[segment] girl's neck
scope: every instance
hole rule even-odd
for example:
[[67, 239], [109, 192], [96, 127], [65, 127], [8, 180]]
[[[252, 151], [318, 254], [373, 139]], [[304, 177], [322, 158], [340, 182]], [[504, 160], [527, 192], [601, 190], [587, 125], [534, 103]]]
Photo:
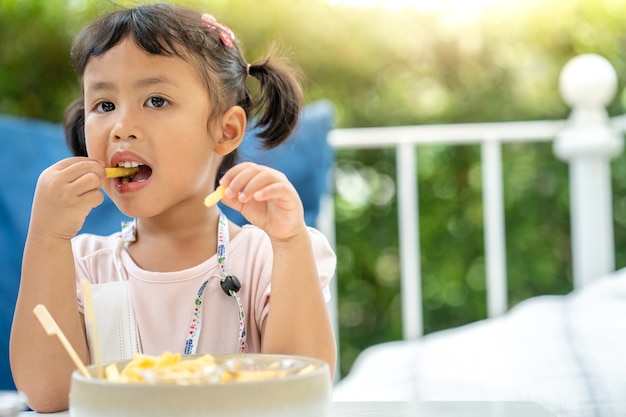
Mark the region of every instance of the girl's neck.
[[205, 209], [200, 215], [188, 216], [178, 216], [174, 218], [162, 218], [138, 219], [137, 224], [137, 240], [129, 246], [129, 252], [137, 265], [143, 269], [151, 271], [164, 272], [178, 271], [192, 267], [201, 263], [215, 254], [217, 246], [217, 229], [219, 214], [219, 209]]

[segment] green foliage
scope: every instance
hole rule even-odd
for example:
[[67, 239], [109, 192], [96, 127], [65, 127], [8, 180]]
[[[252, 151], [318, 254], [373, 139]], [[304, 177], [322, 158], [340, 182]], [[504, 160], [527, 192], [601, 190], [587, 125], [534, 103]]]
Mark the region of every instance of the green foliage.
[[61, 120], [64, 109], [68, 102], [81, 91], [70, 66], [69, 55], [69, 44], [74, 33], [88, 20], [88, 16], [93, 8], [78, 6], [80, 2], [68, 5], [64, 0], [32, 1], [0, 0], [0, 39], [2, 39], [0, 54], [0, 112], [56, 121]]
[[[567, 118], [568, 110], [558, 94], [558, 75], [565, 62], [579, 53], [594, 52], [607, 57], [620, 76], [620, 93], [626, 80], [626, 0], [505, 0], [477, 17], [403, 9], [398, 11], [331, 5], [323, 0], [277, 0], [271, 3], [249, 0], [185, 1], [206, 10], [233, 29], [243, 44], [249, 61], [262, 59], [273, 40], [303, 69], [308, 100], [329, 99], [337, 105], [339, 127]], [[371, 344], [401, 338], [396, 202], [394, 192], [396, 159], [391, 149], [338, 151], [336, 204], [339, 301], [342, 374], [346, 374], [358, 352]], [[481, 167], [477, 146], [421, 147], [417, 150], [421, 244], [425, 325], [427, 332], [480, 319], [486, 316], [484, 272]], [[503, 150], [510, 305], [538, 293], [564, 294], [572, 289], [566, 164], [555, 159], [549, 144], [507, 145]], [[72, 35], [97, 13], [115, 7], [107, 1], [0, 0], [0, 112], [60, 121], [65, 107], [80, 90], [68, 58]], [[626, 265], [626, 167], [623, 155], [614, 162], [616, 261], [618, 267]], [[626, 92], [608, 106], [610, 115], [623, 114]]]

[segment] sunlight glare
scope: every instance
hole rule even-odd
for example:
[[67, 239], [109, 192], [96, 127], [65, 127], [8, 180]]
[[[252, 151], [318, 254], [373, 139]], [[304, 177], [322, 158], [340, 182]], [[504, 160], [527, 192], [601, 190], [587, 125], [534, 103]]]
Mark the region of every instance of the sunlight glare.
[[484, 8], [497, 5], [506, 0], [404, 0], [327, 0], [329, 4], [334, 5], [342, 4], [354, 7], [379, 7], [391, 10], [399, 10], [409, 8], [426, 12], [448, 12], [467, 18], [479, 16]]

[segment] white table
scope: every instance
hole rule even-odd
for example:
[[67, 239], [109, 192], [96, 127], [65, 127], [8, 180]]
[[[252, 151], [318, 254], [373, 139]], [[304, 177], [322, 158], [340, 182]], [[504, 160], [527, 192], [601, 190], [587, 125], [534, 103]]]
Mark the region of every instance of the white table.
[[516, 402], [450, 401], [424, 401], [422, 402], [337, 402], [332, 403], [329, 417], [345, 417], [349, 416], [374, 417], [557, 417], [541, 404], [529, 402]]
[[[469, 401], [449, 402], [426, 401], [424, 402], [333, 402], [328, 417], [415, 417], [555, 417], [557, 416], [538, 403], [526, 402], [495, 402]], [[48, 414], [44, 416], [57, 417], [69, 417], [69, 411], [57, 413]], [[31, 412], [20, 413], [20, 417], [32, 417], [37, 415], [45, 415]]]

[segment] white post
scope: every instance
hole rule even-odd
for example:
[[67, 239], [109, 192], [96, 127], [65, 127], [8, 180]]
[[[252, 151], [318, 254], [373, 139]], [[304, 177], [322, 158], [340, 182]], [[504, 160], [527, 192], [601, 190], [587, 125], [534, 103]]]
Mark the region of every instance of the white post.
[[400, 250], [402, 313], [403, 339], [408, 340], [416, 339], [423, 334], [423, 320], [421, 282], [421, 276], [419, 236], [419, 214], [418, 195], [416, 150], [414, 144], [406, 143], [396, 146], [398, 213], [398, 218]]
[[614, 69], [608, 61], [602, 57], [594, 54], [584, 54], [574, 58], [565, 65], [560, 75], [559, 84], [561, 94], [564, 100], [572, 109], [567, 128], [556, 137], [554, 144], [554, 153], [561, 159], [569, 163], [570, 181], [570, 200], [574, 287], [579, 287], [598, 277], [613, 271], [615, 267], [610, 160], [622, 152], [623, 140], [619, 134], [611, 128], [606, 108], [615, 95], [617, 88], [617, 77]]
[[504, 206], [501, 143], [495, 140], [483, 141], [481, 148], [481, 159], [483, 166], [483, 205], [486, 269], [487, 291], [487, 317], [496, 317], [506, 312], [508, 308], [507, 281], [506, 250]]

